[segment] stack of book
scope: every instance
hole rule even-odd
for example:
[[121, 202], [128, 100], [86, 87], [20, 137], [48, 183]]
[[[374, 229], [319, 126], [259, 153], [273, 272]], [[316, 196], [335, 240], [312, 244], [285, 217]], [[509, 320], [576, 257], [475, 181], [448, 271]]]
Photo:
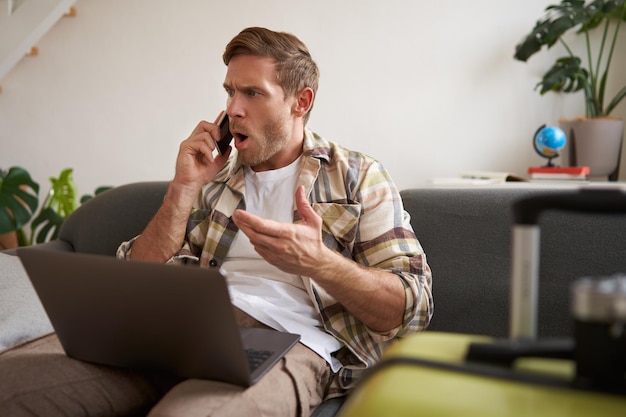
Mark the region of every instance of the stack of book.
[[528, 173], [531, 180], [573, 180], [584, 181], [588, 180], [590, 170], [588, 166], [555, 167], [541, 166], [543, 167], [528, 167]]

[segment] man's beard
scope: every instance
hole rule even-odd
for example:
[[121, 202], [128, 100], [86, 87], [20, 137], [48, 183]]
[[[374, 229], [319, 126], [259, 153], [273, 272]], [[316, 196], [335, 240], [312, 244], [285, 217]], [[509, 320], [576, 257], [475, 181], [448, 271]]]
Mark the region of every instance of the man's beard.
[[258, 148], [255, 153], [251, 153], [249, 149], [239, 153], [239, 159], [244, 165], [248, 165], [252, 168], [269, 160], [280, 151], [285, 148], [289, 141], [289, 135], [283, 128], [284, 124], [282, 118], [268, 125], [264, 126], [261, 133], [261, 137], [257, 136], [256, 141]]

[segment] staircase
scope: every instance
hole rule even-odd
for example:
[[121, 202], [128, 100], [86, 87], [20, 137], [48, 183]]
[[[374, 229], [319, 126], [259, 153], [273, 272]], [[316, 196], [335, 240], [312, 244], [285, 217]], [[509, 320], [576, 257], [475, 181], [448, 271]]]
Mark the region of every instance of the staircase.
[[25, 55], [37, 55], [36, 44], [51, 28], [57, 21], [65, 15], [71, 15], [75, 13], [73, 6], [76, 0], [0, 0], [0, 82], [9, 72]]

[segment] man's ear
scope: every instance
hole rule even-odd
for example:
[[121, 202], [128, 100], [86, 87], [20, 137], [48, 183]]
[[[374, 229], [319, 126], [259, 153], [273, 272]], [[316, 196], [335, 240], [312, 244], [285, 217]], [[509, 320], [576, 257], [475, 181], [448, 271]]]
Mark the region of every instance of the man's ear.
[[296, 100], [293, 108], [296, 115], [300, 117], [304, 117], [311, 108], [313, 104], [314, 96], [313, 90], [309, 87], [306, 87], [296, 93]]

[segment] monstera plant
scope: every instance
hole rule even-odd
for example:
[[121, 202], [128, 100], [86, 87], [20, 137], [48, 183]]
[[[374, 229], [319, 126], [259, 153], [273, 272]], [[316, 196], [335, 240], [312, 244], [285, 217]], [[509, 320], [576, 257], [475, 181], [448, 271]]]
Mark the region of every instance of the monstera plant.
[[[536, 86], [542, 95], [550, 91], [567, 93], [584, 92], [585, 106], [585, 116], [559, 120], [560, 127], [567, 133], [567, 143], [562, 153], [564, 165], [589, 166], [591, 177], [605, 177], [613, 181], [619, 178], [621, 150], [623, 146], [624, 120], [611, 114], [626, 96], [626, 71], [622, 69], [615, 72], [618, 85], [615, 95], [609, 100], [607, 96], [607, 84], [615, 53], [624, 54], [624, 46], [618, 47], [620, 31], [626, 19], [626, 0], [564, 0], [559, 4], [547, 6], [545, 15], [537, 22], [532, 30], [516, 47], [514, 56], [517, 60], [526, 61], [545, 46], [547, 50], [557, 44], [564, 48], [566, 55], [558, 58]], [[572, 37], [564, 38], [568, 31], [583, 37], [582, 59], [568, 43]], [[599, 37], [591, 36], [591, 32], [596, 32]]]
[[[560, 4], [547, 6], [545, 15], [537, 22], [532, 30], [515, 48], [515, 59], [525, 62], [543, 47], [550, 48], [558, 43], [563, 46], [567, 55], [556, 60], [537, 85], [542, 95], [550, 91], [570, 93], [583, 90], [586, 104], [586, 116], [590, 118], [600, 117], [609, 115], [626, 95], [626, 78], [621, 73], [623, 85], [609, 102], [605, 103], [606, 85], [615, 50], [623, 52], [624, 48], [617, 48], [620, 30], [626, 19], [626, 0], [595, 0], [588, 3], [584, 0], [563, 0]], [[572, 49], [564, 39], [564, 34], [574, 30], [584, 38], [584, 62]], [[595, 29], [601, 29], [601, 38], [596, 50], [592, 49], [593, 43], [590, 34]]]
[[[69, 168], [62, 170], [58, 178], [50, 177], [51, 187], [38, 212], [39, 204], [39, 186], [25, 169], [20, 167], [12, 167], [8, 171], [0, 170], [0, 235], [15, 232], [18, 246], [25, 246], [56, 239], [63, 221], [80, 205], [92, 197], [91, 195], [85, 195], [78, 201], [76, 186], [73, 179], [73, 170]], [[109, 186], [96, 188], [94, 196], [110, 188]], [[26, 228], [30, 223], [30, 233], [26, 234]]]
[[39, 184], [33, 181], [28, 172], [22, 168], [18, 167], [12, 167], [8, 171], [0, 170], [0, 235], [8, 234], [14, 231], [17, 235], [17, 241], [20, 246], [25, 245], [27, 238], [23, 228], [29, 222], [36, 212], [39, 203], [38, 198], [39, 188]]

